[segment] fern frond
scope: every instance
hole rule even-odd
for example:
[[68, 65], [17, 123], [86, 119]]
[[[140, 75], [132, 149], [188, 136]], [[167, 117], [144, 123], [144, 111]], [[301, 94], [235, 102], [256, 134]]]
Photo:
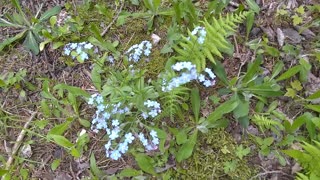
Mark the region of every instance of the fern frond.
[[280, 128], [278, 129], [282, 129], [284, 128], [282, 124], [279, 122], [275, 120], [270, 119], [264, 116], [258, 115], [254, 115], [254, 118], [253, 116], [252, 121], [262, 129], [262, 128], [271, 129], [275, 127]]
[[230, 32], [234, 32], [237, 27], [236, 23], [242, 23], [247, 16], [249, 12], [242, 12], [238, 14], [229, 14], [225, 17], [220, 16], [218, 19], [213, 17], [211, 22], [209, 23], [206, 19], [200, 23], [202, 23], [206, 31], [206, 36], [205, 40], [203, 44], [198, 44], [197, 37], [188, 32], [189, 38], [184, 37], [180, 43], [176, 46], [174, 48], [177, 54], [174, 58], [179, 61], [189, 61], [196, 65], [198, 73], [199, 72], [205, 69], [207, 58], [210, 62], [215, 63], [217, 58], [223, 58], [222, 53], [230, 53], [230, 49], [232, 49], [232, 45], [230, 43], [226, 38], [230, 35]]
[[185, 100], [185, 99], [188, 95], [189, 88], [180, 86], [182, 87], [173, 88], [171, 91], [167, 92], [162, 95], [161, 101], [163, 105], [163, 110], [161, 114], [166, 117], [170, 117], [171, 120], [173, 120], [175, 115], [179, 112], [180, 112], [180, 104], [182, 104]]

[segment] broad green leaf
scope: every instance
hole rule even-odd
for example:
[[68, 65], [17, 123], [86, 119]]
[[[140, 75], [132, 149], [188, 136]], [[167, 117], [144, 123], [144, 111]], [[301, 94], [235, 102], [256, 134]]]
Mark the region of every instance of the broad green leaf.
[[105, 16], [110, 20], [112, 20], [112, 12], [109, 11], [111, 10], [108, 10], [106, 5], [102, 4], [96, 4], [95, 7], [98, 11], [98, 13], [103, 15]]
[[276, 81], [279, 81], [287, 79], [293, 76], [299, 72], [301, 70], [302, 66], [300, 65], [295, 65], [297, 66], [292, 67], [289, 69], [284, 73], [277, 78]]
[[51, 19], [49, 20], [51, 27], [55, 27], [54, 26], [57, 22], [57, 16], [53, 16], [49, 18]]
[[304, 113], [304, 114], [300, 116], [295, 119], [294, 120], [289, 130], [289, 132], [293, 132], [297, 130], [299, 128], [304, 124], [305, 124], [307, 120], [312, 118], [313, 117], [311, 113]]
[[39, 52], [39, 47], [38, 42], [37, 42], [35, 37], [32, 31], [28, 31], [28, 33], [25, 40], [23, 44], [24, 44], [25, 47], [33, 52], [33, 54], [37, 55]]
[[90, 157], [90, 171], [98, 178], [102, 176], [103, 175], [102, 171], [100, 171], [97, 165], [95, 157], [93, 153], [92, 153]]
[[280, 86], [273, 84], [268, 84], [264, 83], [266, 84], [257, 85], [249, 88], [244, 88], [243, 91], [248, 91], [256, 95], [264, 97], [272, 97], [281, 96], [283, 94], [280, 90]]
[[249, 65], [249, 68], [246, 73], [244, 77], [243, 78], [243, 83], [246, 83], [252, 80], [252, 79], [259, 70], [260, 69], [259, 67], [262, 62], [263, 58], [262, 55], [258, 55], [254, 62], [253, 63]]
[[9, 172], [9, 171], [4, 169], [0, 169], [0, 176], [4, 176], [5, 174]]
[[21, 32], [13, 37], [5, 39], [4, 41], [0, 43], [0, 51], [2, 51], [5, 47], [18, 40], [25, 36], [25, 33], [28, 31], [24, 30], [26, 31]]
[[71, 147], [71, 151], [70, 152], [73, 157], [78, 158], [82, 155], [80, 153], [75, 147]]
[[238, 102], [238, 106], [233, 110], [233, 113], [236, 119], [240, 118], [241, 117], [247, 116], [249, 112], [249, 101], [246, 101], [243, 96], [239, 96], [238, 95], [234, 96], [236, 101]]
[[246, 19], [246, 39], [250, 38], [249, 37], [249, 35], [253, 26], [254, 22], [255, 15], [254, 12], [249, 12]]
[[75, 96], [82, 96], [88, 98], [90, 97], [89, 93], [85, 91], [78, 87], [66, 85], [67, 84], [58, 84], [54, 86], [53, 89], [56, 90], [67, 90], [67, 91]]
[[55, 143], [65, 148], [71, 148], [73, 145], [70, 141], [63, 136], [59, 135], [49, 135], [49, 137], [53, 139]]
[[245, 128], [247, 128], [249, 125], [249, 120], [248, 116], [242, 116], [244, 117], [240, 117], [237, 119], [242, 127]]
[[97, 39], [91, 36], [88, 39], [89, 42], [96, 46], [98, 46], [103, 49], [109, 51], [114, 52], [112, 53], [117, 53], [117, 50], [116, 49], [111, 42], [109, 42], [105, 41], [101, 42]]
[[43, 13], [39, 19], [40, 22], [42, 22], [48, 19], [52, 16], [57, 15], [59, 12], [60, 14], [61, 8], [60, 6], [56, 6], [52, 8], [47, 10], [47, 11]]
[[124, 169], [120, 172], [119, 176], [122, 177], [133, 177], [138, 176], [142, 174], [142, 172], [131, 168], [128, 168]]
[[54, 171], [59, 167], [61, 160], [62, 159], [55, 159], [51, 164], [51, 170]]
[[246, 0], [247, 3], [251, 10], [252, 9], [255, 13], [259, 14], [260, 8], [257, 3], [253, 0]]
[[265, 138], [263, 141], [263, 144], [267, 146], [269, 146], [274, 142], [274, 138], [272, 137], [267, 137], [269, 138]]
[[187, 133], [185, 129], [184, 129], [180, 131], [179, 132], [176, 136], [176, 141], [178, 145], [180, 145], [185, 143], [189, 140], [188, 139]]
[[97, 26], [96, 24], [92, 23], [91, 25], [90, 23], [90, 28], [89, 29], [92, 34], [94, 34], [94, 37], [97, 38], [98, 41], [103, 42], [103, 39], [100, 34], [100, 30]]
[[221, 118], [222, 118], [223, 115], [228, 113], [234, 110], [238, 105], [238, 101], [233, 100], [229, 100], [225, 102], [218, 107], [209, 115], [207, 119], [208, 121], [208, 122], [212, 123]]
[[317, 91], [305, 99], [309, 100], [312, 100], [320, 98], [320, 90]]
[[156, 173], [153, 166], [153, 159], [150, 157], [144, 154], [135, 154], [134, 157], [135, 155], [135, 160], [136, 160], [138, 164], [141, 169], [142, 170], [147, 173], [154, 175], [156, 175]]
[[79, 118], [79, 123], [83, 126], [87, 128], [89, 128], [91, 125], [90, 121], [83, 119]]
[[305, 107], [312, 110], [320, 113], [320, 105], [315, 105], [309, 104], [311, 105], [305, 105]]
[[11, 0], [11, 2], [15, 8], [17, 8], [19, 12], [23, 18], [26, 25], [27, 24], [30, 28], [31, 25], [29, 21], [27, 19], [25, 14], [20, 5], [19, 0]]
[[281, 61], [278, 61], [275, 65], [273, 69], [272, 76], [271, 74], [270, 80], [274, 79], [281, 71], [283, 69], [284, 65], [285, 64]]
[[40, 105], [41, 103], [41, 109], [43, 113], [45, 116], [45, 117], [49, 117], [51, 115], [51, 111], [48, 105], [46, 100], [44, 99], [42, 99]]
[[178, 162], [182, 162], [181, 161], [186, 159], [190, 157], [191, 156], [194, 149], [195, 143], [196, 145], [197, 135], [197, 131], [195, 131], [190, 137], [188, 141], [182, 145], [177, 153], [176, 158]]
[[215, 62], [217, 63], [212, 66], [215, 73], [219, 79], [220, 80], [225, 84], [223, 85], [229, 85], [229, 80], [228, 82], [227, 76], [225, 70], [225, 69], [222, 64], [221, 62], [217, 61]]
[[48, 135], [62, 135], [69, 127], [72, 121], [66, 121], [63, 123], [58, 125], [54, 125], [56, 126], [52, 128], [48, 133]]
[[91, 78], [94, 85], [100, 92], [101, 90], [101, 86], [102, 82], [100, 73], [101, 71], [101, 66], [97, 65], [99, 64], [94, 64], [93, 68], [91, 72]]
[[200, 107], [200, 100], [199, 89], [195, 88], [191, 90], [191, 102], [192, 108], [196, 121], [197, 123], [199, 119]]

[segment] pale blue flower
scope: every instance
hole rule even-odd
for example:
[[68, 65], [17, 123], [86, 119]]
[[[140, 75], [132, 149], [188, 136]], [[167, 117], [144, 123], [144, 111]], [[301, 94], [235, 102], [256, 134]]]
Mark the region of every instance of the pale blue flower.
[[157, 132], [153, 130], [152, 131], [151, 129], [150, 134], [152, 137], [157, 137]]
[[124, 142], [123, 143], [119, 143], [118, 147], [118, 151], [122, 153], [122, 154], [126, 153], [126, 152], [128, 149], [128, 143]]
[[72, 49], [78, 48], [76, 47], [78, 46], [77, 43], [71, 43], [70, 46], [71, 50]]
[[204, 37], [199, 37], [197, 40], [199, 44], [203, 44], [205, 40]]
[[119, 125], [120, 124], [118, 120], [116, 119], [114, 120], [112, 120], [112, 126], [116, 126], [115, 127]]
[[109, 119], [111, 115], [107, 112], [104, 112], [102, 116], [106, 119]]
[[152, 142], [154, 145], [158, 145], [159, 143], [159, 139], [155, 137], [156, 138], [153, 138]]
[[133, 133], [128, 133], [126, 134], [125, 135], [125, 142], [130, 143], [128, 144], [133, 143], [131, 142], [135, 139], [133, 135], [131, 134]]
[[99, 96], [96, 97], [96, 102], [99, 104], [103, 102], [103, 97], [99, 95]]
[[205, 80], [205, 76], [202, 74], [200, 74], [198, 78], [198, 79], [200, 82], [204, 82]]
[[87, 53], [82, 51], [80, 54], [80, 58], [83, 60], [87, 60], [88, 58], [88, 54]]
[[105, 149], [108, 150], [109, 150], [111, 146], [111, 142], [110, 139], [106, 145], [105, 143]]
[[148, 118], [148, 114], [144, 112], [142, 112], [141, 116], [145, 119], [147, 119]]
[[84, 48], [86, 49], [90, 49], [94, 46], [90, 43], [88, 43], [84, 45]]
[[114, 160], [118, 160], [121, 156], [120, 152], [117, 150], [115, 150], [111, 152], [110, 158]]
[[108, 137], [112, 140], [113, 140], [119, 137], [119, 132], [120, 132], [119, 128], [116, 128], [112, 130], [110, 136]]
[[205, 87], [209, 87], [213, 85], [212, 84], [210, 80], [205, 80], [203, 84], [204, 84]]
[[64, 54], [66, 55], [70, 55], [71, 52], [69, 48], [65, 47], [64, 50]]

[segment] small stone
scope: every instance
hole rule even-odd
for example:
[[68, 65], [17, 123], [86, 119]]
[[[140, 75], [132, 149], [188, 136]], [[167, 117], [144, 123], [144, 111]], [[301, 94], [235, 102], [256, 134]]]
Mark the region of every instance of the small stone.
[[30, 158], [31, 157], [33, 153], [32, 152], [31, 146], [29, 144], [25, 144], [21, 149], [21, 155], [25, 158]]

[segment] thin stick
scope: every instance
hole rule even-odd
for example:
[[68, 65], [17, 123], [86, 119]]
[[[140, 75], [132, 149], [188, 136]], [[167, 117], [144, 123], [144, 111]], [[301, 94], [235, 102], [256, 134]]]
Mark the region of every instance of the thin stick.
[[100, 35], [101, 35], [102, 38], [107, 32], [110, 28], [115, 22], [118, 18], [123, 8], [124, 4], [124, 0], [122, 1], [121, 2], [121, 3], [119, 11], [117, 12], [116, 17], [115, 15], [113, 19], [109, 24]]
[[[34, 118], [37, 113], [38, 112], [33, 112], [30, 117], [25, 124], [22, 130], [17, 138], [17, 139], [12, 149], [12, 152], [10, 156], [9, 154], [9, 157], [6, 163], [5, 169], [8, 170], [9, 170], [12, 163], [14, 159], [14, 157], [18, 151], [19, 148], [22, 142], [22, 141], [24, 138], [26, 131], [26, 130], [31, 122]], [[4, 179], [3, 177], [2, 179]]]

